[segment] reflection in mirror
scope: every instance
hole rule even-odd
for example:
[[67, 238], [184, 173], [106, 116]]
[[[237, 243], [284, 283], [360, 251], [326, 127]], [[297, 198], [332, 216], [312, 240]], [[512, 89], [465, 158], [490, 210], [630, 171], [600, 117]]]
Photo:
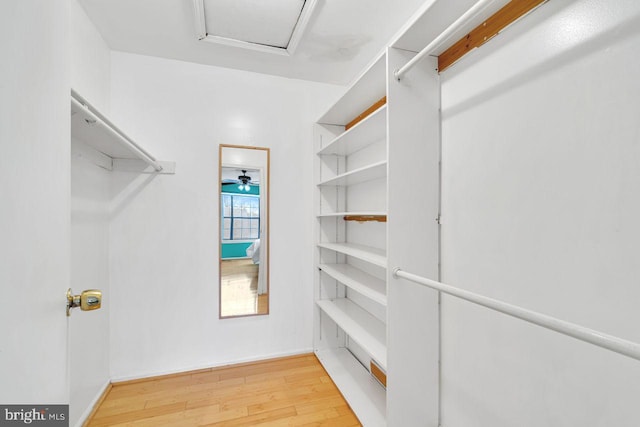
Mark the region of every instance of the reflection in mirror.
[[219, 153], [220, 247], [220, 256], [219, 263], [220, 279], [219, 284], [220, 318], [269, 314], [269, 265], [268, 261], [269, 249], [268, 231], [269, 197], [269, 149], [260, 147], [236, 146], [221, 144]]

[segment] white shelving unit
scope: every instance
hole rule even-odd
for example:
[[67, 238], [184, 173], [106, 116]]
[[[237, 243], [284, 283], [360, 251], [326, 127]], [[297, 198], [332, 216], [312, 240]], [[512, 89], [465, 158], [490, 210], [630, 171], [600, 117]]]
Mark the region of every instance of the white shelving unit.
[[323, 272], [336, 280], [368, 298], [384, 306], [387, 306], [386, 285], [385, 281], [371, 275], [359, 269], [348, 264], [321, 264], [317, 267]]
[[386, 268], [387, 263], [386, 254], [384, 250], [368, 246], [351, 243], [335, 243], [319, 242], [318, 247], [356, 258], [381, 267]]
[[[316, 303], [314, 348], [319, 359], [363, 424], [369, 426], [386, 426], [386, 389], [368, 372], [372, 361], [385, 370], [387, 365], [387, 334], [386, 315], [387, 297], [386, 208], [388, 167], [387, 160], [387, 105], [382, 105], [347, 130], [345, 126], [386, 96], [387, 79], [386, 55], [380, 55], [334, 105], [319, 120], [315, 128], [316, 159], [315, 163], [317, 220], [316, 263], [317, 273], [315, 287]], [[360, 217], [354, 221], [348, 221], [349, 217]]]
[[387, 172], [386, 168], [387, 166], [387, 161], [380, 161], [354, 170], [343, 173], [334, 177], [318, 183], [318, 186], [346, 186], [353, 185], [385, 177]]
[[330, 217], [351, 216], [385, 216], [387, 215], [386, 211], [358, 211], [348, 212], [338, 212], [322, 213], [316, 216], [320, 217]]
[[91, 156], [92, 161], [106, 169], [145, 173], [175, 174], [175, 162], [169, 162], [159, 161], [124, 132], [76, 91], [72, 90], [70, 99], [71, 115], [71, 136], [95, 151]]
[[[440, 89], [435, 58], [426, 58], [412, 69], [410, 77], [398, 82], [393, 73], [413, 58], [416, 53], [390, 46], [318, 121], [314, 129], [316, 155], [314, 163], [316, 220], [314, 342], [315, 353], [362, 423], [367, 426], [438, 424], [439, 305], [437, 292], [422, 289], [393, 277], [391, 268], [401, 266], [426, 277], [438, 278], [439, 254], [439, 179], [440, 160], [439, 111]], [[389, 388], [385, 388], [374, 379], [371, 366], [374, 361], [389, 379]], [[419, 191], [406, 183], [420, 183]]]
[[[338, 101], [319, 119], [314, 128], [315, 159], [314, 163], [316, 216], [314, 346], [317, 356], [364, 426], [393, 426], [436, 425], [440, 424], [440, 302], [438, 293], [412, 284], [393, 276], [392, 269], [398, 267], [422, 276], [438, 280], [440, 276], [440, 205], [441, 195], [440, 80], [437, 57], [429, 56], [414, 61], [418, 52], [438, 38], [439, 34], [474, 4], [475, 0], [452, 2], [439, 0], [422, 6], [389, 45], [355, 81]], [[509, 0], [491, 0], [458, 31], [450, 35], [451, 42], [458, 40]], [[371, 375], [371, 360], [383, 365], [389, 380], [386, 390]], [[410, 62], [414, 64], [400, 81], [394, 74]]]
[[361, 74], [346, 92], [317, 122], [323, 124], [343, 126], [351, 121], [381, 98], [386, 95], [386, 55], [382, 54], [377, 57], [369, 68]]
[[374, 359], [381, 367], [386, 368], [387, 361], [386, 350], [386, 329], [385, 324], [356, 304], [345, 298], [340, 298], [333, 300], [318, 300], [316, 303], [321, 309], [325, 313], [350, 337], [355, 341], [366, 351], [373, 356]]
[[347, 399], [349, 404], [364, 426], [384, 426], [386, 417], [386, 394], [384, 388], [372, 377], [367, 369], [345, 348], [329, 348], [316, 350], [316, 355], [325, 369], [341, 392]]
[[352, 154], [366, 147], [372, 141], [378, 140], [386, 137], [386, 116], [387, 106], [383, 105], [370, 115], [354, 126], [337, 137], [325, 147], [318, 152], [319, 155], [335, 154], [344, 156]]

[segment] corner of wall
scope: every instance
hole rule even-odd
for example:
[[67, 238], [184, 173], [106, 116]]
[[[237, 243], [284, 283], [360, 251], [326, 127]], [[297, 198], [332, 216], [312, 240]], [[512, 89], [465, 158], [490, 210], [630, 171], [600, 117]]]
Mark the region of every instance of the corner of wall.
[[110, 98], [111, 50], [96, 26], [90, 19], [83, 8], [77, 0], [70, 0], [69, 22], [70, 28], [69, 33], [71, 49], [70, 56], [71, 87], [82, 95], [101, 111], [109, 113], [110, 107]]

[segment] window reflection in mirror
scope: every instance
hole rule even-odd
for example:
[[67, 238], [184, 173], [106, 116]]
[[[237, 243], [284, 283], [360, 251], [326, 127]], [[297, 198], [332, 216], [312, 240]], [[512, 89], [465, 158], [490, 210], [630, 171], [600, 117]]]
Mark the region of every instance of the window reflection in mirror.
[[219, 225], [220, 247], [219, 269], [220, 275], [219, 286], [220, 318], [269, 314], [269, 244], [268, 237], [269, 191], [269, 163], [270, 153], [268, 148], [226, 145], [221, 144], [219, 154], [219, 188], [220, 218]]

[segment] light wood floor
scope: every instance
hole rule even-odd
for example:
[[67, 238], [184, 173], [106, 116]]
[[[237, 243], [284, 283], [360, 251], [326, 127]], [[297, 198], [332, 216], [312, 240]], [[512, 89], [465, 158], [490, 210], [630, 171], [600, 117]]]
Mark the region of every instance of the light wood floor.
[[178, 426], [183, 427], [206, 426], [360, 426], [359, 422], [313, 353], [303, 355], [198, 371], [149, 379], [114, 384], [86, 426], [94, 427], [107, 426]]
[[256, 314], [264, 314], [268, 313], [268, 294], [257, 295], [258, 273], [259, 266], [253, 263], [251, 259], [238, 259], [236, 260], [221, 260], [221, 314], [223, 317], [230, 316], [236, 316]]

